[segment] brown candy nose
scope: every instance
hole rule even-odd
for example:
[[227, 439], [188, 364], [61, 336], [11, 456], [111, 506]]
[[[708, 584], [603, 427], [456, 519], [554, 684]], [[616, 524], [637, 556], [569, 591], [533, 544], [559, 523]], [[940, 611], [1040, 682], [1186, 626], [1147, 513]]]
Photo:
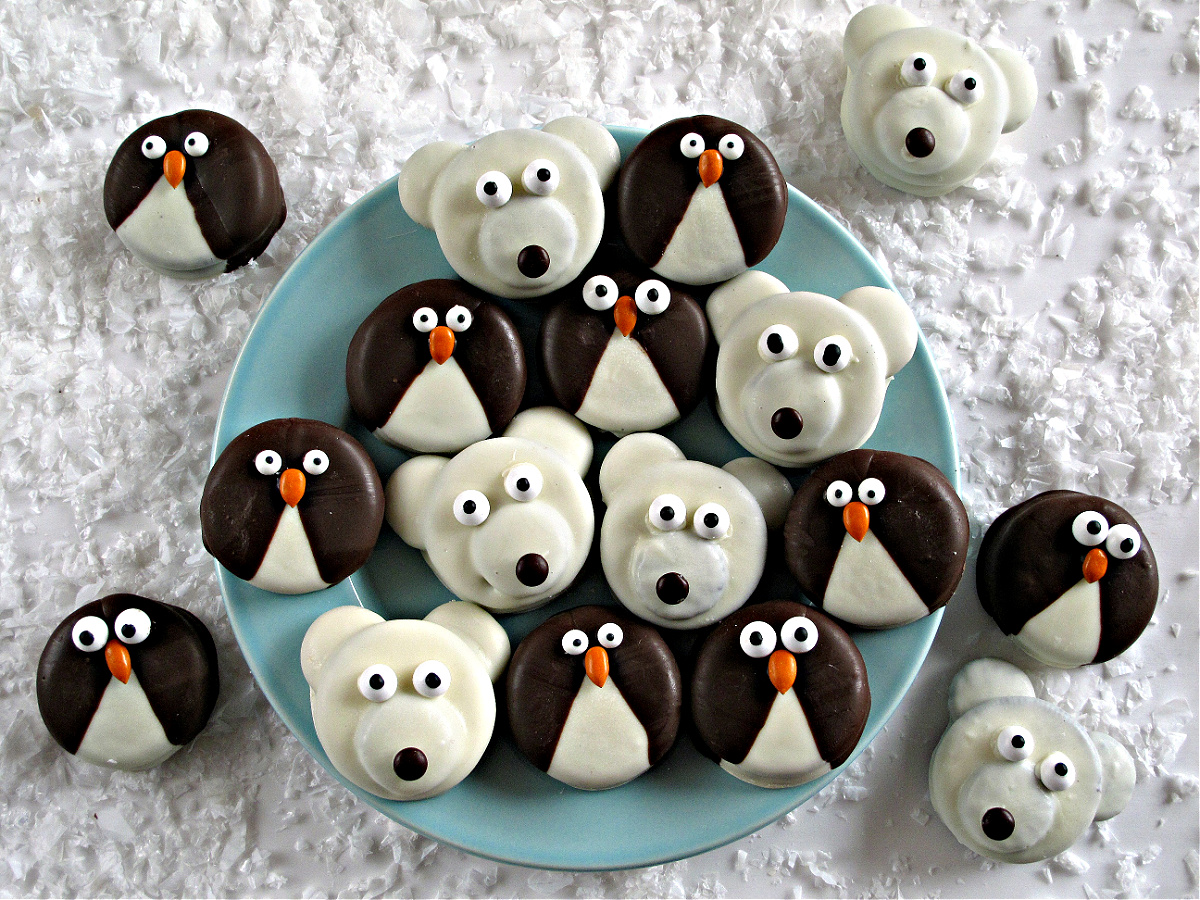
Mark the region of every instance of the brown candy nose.
[[669, 605], [676, 605], [682, 602], [687, 598], [690, 588], [688, 581], [681, 573], [669, 572], [659, 578], [656, 584], [656, 594], [661, 601]]
[[522, 556], [517, 562], [515, 571], [518, 579], [522, 584], [531, 587], [539, 586], [547, 579], [549, 572], [548, 563], [544, 557], [535, 553], [530, 553]]
[[415, 781], [421, 778], [426, 772], [428, 768], [428, 760], [426, 756], [419, 748], [409, 747], [398, 752], [395, 756], [393, 762], [393, 769], [399, 778], [406, 781]]
[[517, 259], [517, 266], [522, 275], [534, 280], [547, 272], [550, 266], [550, 258], [548, 252], [542, 247], [535, 245], [530, 245], [523, 248], [519, 253]]
[[797, 410], [790, 408], [781, 408], [776, 410], [771, 419], [771, 427], [774, 434], [784, 440], [791, 440], [798, 436], [803, 428], [803, 418]]
[[925, 158], [933, 153], [937, 142], [932, 132], [925, 128], [919, 127], [911, 130], [905, 138], [905, 147], [911, 155], [917, 158]]
[[985, 835], [990, 839], [996, 841], [1004, 841], [1012, 835], [1015, 829], [1015, 820], [1011, 812], [1001, 807], [995, 807], [986, 811], [981, 820], [981, 827]]

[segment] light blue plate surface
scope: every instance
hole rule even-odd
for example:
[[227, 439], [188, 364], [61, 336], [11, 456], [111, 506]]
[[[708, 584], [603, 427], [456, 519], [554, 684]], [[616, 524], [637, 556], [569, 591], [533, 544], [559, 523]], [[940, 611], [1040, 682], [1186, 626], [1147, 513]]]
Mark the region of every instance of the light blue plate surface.
[[[359, 603], [389, 618], [421, 616], [450, 598], [416, 551], [404, 545], [385, 523], [378, 547], [365, 567], [341, 584], [317, 593], [290, 598], [261, 591], [217, 568], [228, 613], [240, 647], [266, 697], [306, 749], [352, 792], [388, 816], [425, 835], [482, 856], [522, 865], [575, 870], [645, 866], [697, 854], [756, 831], [808, 799], [837, 774], [791, 790], [759, 789], [735, 779], [699, 754], [682, 728], [676, 746], [656, 769], [618, 789], [593, 794], [568, 788], [533, 767], [515, 751], [502, 723], [479, 767], [463, 783], [438, 798], [409, 803], [389, 802], [349, 785], [333, 769], [316, 739], [298, 656], [307, 626], [320, 614], [339, 605]], [[347, 347], [358, 325], [388, 294], [413, 281], [453, 275], [431, 232], [413, 223], [402, 210], [393, 178], [359, 200], [321, 233], [288, 270], [263, 307], [234, 368], [217, 425], [213, 458], [240, 432], [267, 419], [292, 416], [318, 419], [349, 429], [369, 449], [384, 480], [406, 455], [382, 444], [352, 422], [343, 375]], [[762, 267], [793, 288], [835, 296], [865, 284], [891, 286], [864, 248], [812, 201], [792, 188], [783, 236]], [[922, 338], [913, 359], [890, 385], [880, 423], [868, 446], [920, 456], [936, 464], [957, 487], [957, 453], [944, 390]], [[880, 730], [906, 693], [932, 642], [943, 613], [898, 629], [855, 636], [868, 670], [873, 709], [853, 760]], [[719, 465], [745, 453], [713, 418], [710, 405], [704, 402], [696, 412], [666, 432], [689, 456]], [[534, 612], [502, 619], [514, 644], [549, 615], [584, 602], [609, 602], [602, 579], [594, 574], [566, 597]], [[507, 305], [528, 329], [536, 327], [537, 305]], [[623, 153], [628, 153], [645, 132], [613, 127]], [[592, 476], [609, 445], [610, 440], [599, 443]]]

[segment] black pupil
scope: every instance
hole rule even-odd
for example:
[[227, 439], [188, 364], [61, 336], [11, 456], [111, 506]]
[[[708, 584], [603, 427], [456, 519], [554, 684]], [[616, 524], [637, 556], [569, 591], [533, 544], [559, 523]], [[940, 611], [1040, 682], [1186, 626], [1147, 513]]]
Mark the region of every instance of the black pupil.
[[694, 139], [689, 142], [689, 146], [693, 148], [694, 148], [698, 145], [696, 139], [695, 141]]
[[463, 510], [468, 516], [474, 513], [477, 507], [476, 502], [469, 499], [463, 502]]
[[371, 676], [369, 680], [369, 684], [372, 689], [377, 691], [382, 689], [384, 686], [384, 677], [380, 674], [376, 673]]
[[876, 494], [874, 490], [868, 490], [866, 495], [868, 499], [874, 499]]
[[603, 638], [606, 642], [611, 643], [615, 640], [614, 635], [610, 633], [603, 635]]
[[1055, 764], [1054, 769], [1055, 773], [1064, 778], [1068, 773], [1068, 766], [1063, 762], [1059, 762]]
[[537, 172], [537, 178], [543, 182], [548, 182], [552, 177], [549, 169], [545, 168], [540, 168]]
[[1024, 737], [1021, 735], [1016, 735], [1012, 737], [1011, 742], [1012, 747], [1019, 749], [1023, 748], [1026, 742]]
[[660, 513], [661, 517], [664, 521], [671, 521], [674, 517], [674, 510], [669, 505], [662, 508]]
[[530, 481], [526, 478], [519, 478], [516, 483], [517, 489], [521, 492], [527, 492], [530, 488]]
[[582, 640], [578, 638], [577, 638], [573, 640], [573, 646], [578, 647], [582, 646]]
[[188, 144], [194, 146], [196, 143], [196, 139], [193, 137], [188, 139]]
[[1094, 535], [1100, 533], [1101, 529], [1101, 524], [1096, 519], [1088, 522], [1086, 528], [1089, 533]]
[[807, 629], [803, 627], [799, 627], [796, 631], [796, 640], [801, 643], [806, 642], [808, 638], [808, 634]]
[[435, 673], [432, 672], [426, 675], [425, 682], [426, 686], [430, 689], [437, 689], [441, 684], [441, 678]]
[[498, 192], [498, 185], [492, 181], [486, 182], [483, 189], [485, 194], [492, 196]]
[[136, 627], [131, 624], [127, 624], [122, 627], [121, 632], [124, 637], [129, 638], [133, 637], [136, 633]]
[[595, 292], [596, 296], [601, 297], [605, 297], [608, 293], [608, 289], [606, 285], [600, 284], [595, 287]]
[[917, 57], [913, 63], [913, 67], [918, 71], [923, 71], [927, 66], [926, 62], [923, 58]]
[[659, 296], [657, 289], [649, 289], [646, 294], [647, 298], [651, 303], [657, 300]]
[[1134, 546], [1134, 542], [1132, 538], [1127, 538], [1121, 542], [1120, 547], [1123, 553], [1132, 553]]
[[756, 631], [750, 634], [749, 641], [752, 645], [757, 646], [761, 645], [763, 642], [763, 638], [762, 634]]
[[771, 333], [767, 339], [767, 347], [770, 352], [774, 354], [782, 353], [783, 349], [783, 339], [778, 333]]
[[828, 344], [825, 348], [822, 354], [822, 359], [825, 365], [832, 367], [838, 363], [842, 353], [841, 348], [836, 344]]
[[964, 82], [964, 87], [969, 91], [974, 91], [976, 87], [976, 80], [973, 78], [967, 78]]
[[95, 640], [94, 635], [89, 631], [83, 631], [80, 635], [80, 639], [83, 644], [89, 646], [93, 644]]
[[719, 516], [715, 513], [709, 512], [704, 518], [704, 524], [709, 528], [716, 528], [719, 523]]

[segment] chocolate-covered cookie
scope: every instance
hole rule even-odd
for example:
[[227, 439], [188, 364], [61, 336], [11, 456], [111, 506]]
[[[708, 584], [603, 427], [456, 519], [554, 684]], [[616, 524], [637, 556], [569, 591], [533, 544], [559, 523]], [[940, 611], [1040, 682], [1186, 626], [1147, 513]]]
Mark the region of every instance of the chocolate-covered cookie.
[[340, 582], [364, 564], [375, 546], [383, 520], [385, 505], [383, 487], [371, 459], [360, 444], [343, 431], [317, 420], [275, 419], [256, 425], [235, 438], [217, 459], [206, 481], [200, 509], [204, 547], [232, 574], [266, 590], [289, 594], [307, 593]]
[[922, 459], [893, 452], [862, 449], [839, 454], [816, 469], [795, 494], [785, 526], [785, 551], [788, 564], [807, 597], [826, 612], [844, 622], [868, 628], [888, 628], [912, 622], [947, 604], [963, 576], [969, 541], [969, 522], [964, 506], [948, 480], [936, 467]]
[[229, 117], [206, 110], [187, 110], [151, 121], [137, 129], [120, 145], [107, 171], [104, 189], [104, 211], [112, 229], [137, 258], [160, 273], [185, 278], [202, 278], [234, 270], [260, 255], [286, 219], [286, 204], [276, 167], [260, 141], [248, 129]]
[[1128, 512], [1108, 499], [1060, 490], [1041, 493], [1002, 513], [985, 534], [978, 557], [977, 583], [981, 604], [1005, 633], [1013, 636], [1020, 648], [1047, 665], [1070, 667], [1103, 662], [1123, 652], [1140, 636], [1153, 614], [1158, 594], [1158, 573], [1154, 555], [1137, 522]]
[[390, 295], [363, 322], [349, 345], [346, 368], [347, 388], [354, 413], [378, 438], [413, 452], [453, 453], [504, 429], [515, 415], [524, 393], [526, 378], [525, 354], [511, 319], [482, 292], [458, 280], [438, 279], [411, 284]]
[[808, 606], [788, 601], [771, 601], [742, 608], [719, 624], [704, 642], [697, 657], [691, 684], [691, 712], [702, 752], [717, 760], [722, 768], [744, 781], [764, 787], [791, 787], [816, 779], [847, 761], [863, 732], [871, 704], [864, 660], [848, 634], [830, 618]]
[[507, 681], [508, 712], [515, 743], [527, 758], [554, 778], [581, 789], [596, 790], [614, 787], [633, 779], [657, 763], [673, 744], [679, 724], [682, 701], [680, 671], [668, 646], [656, 630], [609, 607], [584, 606], [556, 614], [528, 635], [513, 654]]

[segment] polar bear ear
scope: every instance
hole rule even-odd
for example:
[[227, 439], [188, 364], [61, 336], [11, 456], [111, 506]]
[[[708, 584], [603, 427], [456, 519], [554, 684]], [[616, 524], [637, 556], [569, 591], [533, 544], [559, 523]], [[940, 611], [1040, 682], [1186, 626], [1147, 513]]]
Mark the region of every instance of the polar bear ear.
[[432, 229], [430, 202], [435, 181], [452, 159], [465, 149], [464, 145], [447, 142], [434, 142], [419, 148], [403, 165], [398, 177], [398, 190], [401, 203], [408, 216], [422, 226]]
[[951, 721], [956, 719], [979, 704], [995, 699], [1010, 697], [1036, 697], [1032, 682], [1024, 671], [1007, 662], [992, 658], [982, 658], [968, 663], [960, 670], [951, 683], [948, 703]]
[[433, 609], [424, 620], [443, 626], [453, 632], [479, 654], [491, 680], [495, 683], [509, 660], [511, 647], [507, 634], [497, 620], [481, 607], [466, 601], [451, 601]]
[[794, 491], [788, 479], [772, 465], [755, 457], [743, 457], [731, 461], [722, 468], [741, 482], [755, 498], [764, 515], [768, 530], [776, 530], [784, 524], [792, 499]]
[[1101, 800], [1095, 816], [1097, 821], [1107, 820], [1117, 815], [1125, 808], [1132, 796], [1136, 782], [1136, 769], [1134, 761], [1127, 749], [1113, 737], [1103, 732], [1091, 732], [1090, 736], [1099, 754], [1101, 762]]
[[388, 522], [404, 542], [420, 550], [425, 549], [424, 524], [429, 514], [428, 505], [434, 481], [448, 462], [444, 457], [428, 455], [411, 458], [396, 469], [388, 479], [385, 490], [385, 514]]
[[561, 409], [550, 407], [538, 407], [525, 410], [514, 418], [504, 433], [505, 437], [522, 438], [547, 447], [565, 458], [581, 477], [586, 474], [591, 462], [593, 451], [593, 442], [585, 425], [573, 416]]
[[789, 288], [777, 278], [759, 270], [749, 270], [724, 283], [712, 292], [705, 308], [715, 339], [720, 343], [737, 317], [748, 308], [763, 299], [780, 294], [789, 293]]
[[879, 40], [890, 33], [905, 29], [920, 27], [923, 23], [912, 14], [897, 6], [886, 4], [867, 6], [851, 18], [847, 26], [844, 38], [843, 49], [847, 69], [854, 70], [865, 53]]
[[616, 442], [605, 457], [600, 469], [599, 484], [603, 501], [608, 505], [624, 483], [632, 476], [648, 467], [665, 462], [685, 460], [685, 455], [679, 447], [661, 434], [647, 432], [628, 435]]
[[1009, 91], [1009, 109], [1001, 132], [1008, 133], [1023, 125], [1032, 114], [1037, 99], [1037, 86], [1033, 67], [1018, 51], [1005, 47], [996, 46], [984, 48], [999, 67], [1007, 82]]
[[908, 363], [914, 354], [917, 342], [918, 328], [914, 315], [903, 299], [893, 291], [877, 287], [869, 286], [855, 289], [842, 296], [839, 301], [864, 316], [874, 328], [887, 354], [887, 376], [891, 377]]
[[377, 614], [360, 606], [342, 606], [329, 611], [318, 617], [309, 627], [302, 642], [301, 651], [302, 671], [311, 688], [315, 689], [320, 672], [328, 658], [352, 636], [364, 629], [385, 621]]
[[607, 190], [620, 166], [620, 151], [615, 139], [605, 127], [590, 119], [583, 117], [565, 117], [547, 123], [542, 130], [571, 142], [588, 157], [596, 171], [602, 191]]

